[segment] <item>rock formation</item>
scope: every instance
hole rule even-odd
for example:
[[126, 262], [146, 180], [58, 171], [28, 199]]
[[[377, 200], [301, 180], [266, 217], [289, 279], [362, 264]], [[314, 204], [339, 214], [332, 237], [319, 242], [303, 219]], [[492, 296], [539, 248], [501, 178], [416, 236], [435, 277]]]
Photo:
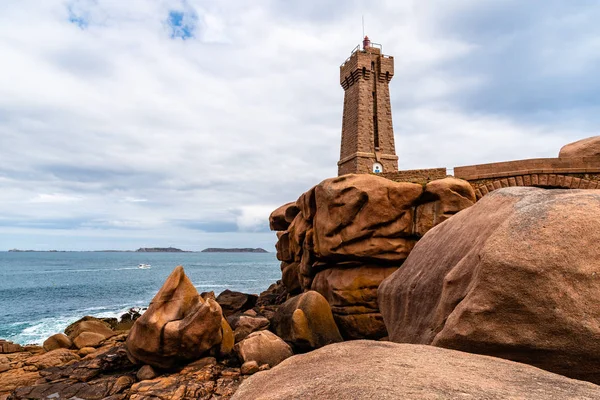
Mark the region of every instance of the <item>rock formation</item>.
[[334, 320], [331, 309], [327, 301], [322, 295], [315, 291], [309, 291], [290, 299], [280, 306], [273, 318], [273, 327], [276, 334], [287, 342], [293, 345], [295, 349], [302, 351], [312, 350], [333, 343], [339, 342], [343, 340]]
[[600, 387], [589, 383], [574, 380], [526, 365], [500, 359], [427, 346], [360, 340], [335, 344], [288, 359], [269, 371], [253, 375], [245, 380], [232, 398], [238, 400], [371, 399], [527, 399], [533, 400], [546, 399], [595, 399], [600, 397]]
[[282, 281], [289, 293], [296, 294], [312, 289], [322, 294], [331, 305], [334, 317], [344, 338], [380, 338], [386, 335], [385, 328], [376, 303], [376, 291], [380, 282], [402, 264], [420, 237], [433, 227], [475, 202], [475, 196], [472, 188], [467, 182], [451, 178], [431, 182], [425, 186], [411, 183], [398, 183], [373, 175], [363, 174], [327, 179], [300, 196], [296, 203], [289, 203], [275, 210], [270, 217], [270, 226], [278, 231], [277, 256], [282, 262]]
[[57, 349], [62, 348], [68, 349], [72, 347], [73, 343], [69, 337], [62, 333], [57, 334], [53, 335], [44, 341], [43, 346], [44, 350], [49, 351]]
[[262, 330], [253, 333], [240, 342], [236, 344], [235, 349], [242, 363], [254, 361], [259, 365], [267, 364], [272, 367], [294, 354], [289, 345], [276, 335], [271, 332], [266, 330]]
[[589, 138], [583, 139], [566, 145], [561, 148], [559, 154], [559, 158], [580, 157], [600, 157], [600, 136], [595, 136]]
[[106, 339], [116, 334], [111, 328], [109, 324], [97, 318], [89, 316], [86, 316], [70, 325], [65, 329], [65, 333], [75, 346], [79, 349], [86, 347], [94, 347], [98, 345]]
[[258, 296], [251, 294], [249, 294], [233, 291], [227, 289], [221, 293], [217, 296], [216, 300], [221, 307], [224, 316], [227, 317], [237, 312], [242, 312], [252, 308], [255, 306]]
[[219, 345], [223, 339], [222, 326], [222, 314], [221, 309], [217, 302], [211, 298], [203, 299], [185, 274], [182, 267], [178, 266], [174, 269], [150, 304], [147, 311], [136, 321], [131, 330], [127, 339], [127, 346], [128, 354], [133, 362], [147, 364], [161, 368], [168, 368], [186, 360], [198, 359], [213, 347]]
[[428, 344], [470, 352], [491, 355], [526, 363], [567, 376], [600, 383], [600, 308], [596, 299], [600, 290], [600, 191], [587, 190], [547, 190], [531, 188], [508, 188], [495, 191], [449, 221], [432, 229], [416, 246], [402, 267], [382, 282], [379, 288], [379, 303], [391, 341]]

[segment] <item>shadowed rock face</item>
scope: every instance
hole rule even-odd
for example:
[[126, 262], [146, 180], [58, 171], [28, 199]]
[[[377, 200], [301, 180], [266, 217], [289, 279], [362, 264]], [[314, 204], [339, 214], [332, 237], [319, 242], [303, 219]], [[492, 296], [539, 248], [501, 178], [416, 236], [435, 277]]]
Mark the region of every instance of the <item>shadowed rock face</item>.
[[323, 294], [332, 308], [334, 318], [341, 331], [345, 332], [347, 339], [371, 338], [376, 339], [385, 336], [385, 326], [377, 304], [377, 291], [381, 281], [394, 272], [398, 268], [363, 265], [352, 268], [344, 268], [336, 267], [326, 269], [316, 274], [312, 284], [312, 289]]
[[150, 304], [147, 311], [133, 325], [126, 342], [128, 354], [132, 362], [148, 364], [160, 368], [168, 368], [182, 361], [198, 359], [214, 346], [220, 344], [222, 340], [222, 314], [221, 309], [217, 302], [211, 298], [203, 299], [185, 274], [182, 267], [178, 266], [174, 269]]
[[562, 147], [559, 153], [559, 158], [578, 157], [600, 157], [600, 136], [595, 136], [589, 138], [583, 139], [566, 145]]
[[284, 361], [273, 369], [253, 375], [244, 381], [232, 399], [237, 400], [293, 400], [316, 399], [467, 399], [597, 399], [600, 395], [600, 387], [589, 383], [574, 380], [526, 365], [495, 358], [428, 346], [390, 343], [360, 340], [333, 344], [303, 355], [297, 355]]
[[434, 181], [424, 186], [411, 183], [399, 183], [373, 175], [361, 174], [328, 179], [301, 195], [297, 202], [284, 205], [273, 212], [270, 218], [271, 226], [286, 229], [278, 232], [277, 257], [281, 260], [282, 281], [289, 293], [296, 294], [313, 289], [322, 294], [331, 305], [334, 317], [344, 338], [380, 338], [387, 335], [376, 302], [376, 291], [380, 282], [402, 264], [418, 240], [430, 229], [475, 202], [475, 194], [468, 182], [452, 178]]
[[415, 247], [404, 265], [379, 286], [379, 303], [391, 341], [427, 344], [500, 357], [530, 364], [564, 375], [600, 383], [600, 309], [597, 301], [600, 284], [600, 190], [547, 190], [531, 188], [507, 188], [495, 191], [449, 221], [431, 230]]
[[273, 327], [276, 334], [287, 342], [293, 344], [295, 349], [302, 351], [306, 351], [324, 346], [332, 343], [339, 342], [343, 340], [333, 317], [330, 306], [327, 301], [322, 295], [315, 291], [308, 291], [292, 298], [287, 301], [279, 307], [273, 319]]

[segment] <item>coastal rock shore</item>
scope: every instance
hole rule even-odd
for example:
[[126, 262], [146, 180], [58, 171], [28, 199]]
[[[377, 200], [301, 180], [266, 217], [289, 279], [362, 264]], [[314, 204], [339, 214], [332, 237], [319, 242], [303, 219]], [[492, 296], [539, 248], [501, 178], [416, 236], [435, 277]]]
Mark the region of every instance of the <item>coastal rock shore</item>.
[[42, 346], [23, 346], [0, 340], [0, 399], [233, 399], [454, 399], [459, 398], [600, 399], [600, 357], [597, 297], [600, 279], [600, 190], [497, 189], [476, 203], [473, 190], [467, 182], [447, 177], [424, 185], [395, 183], [373, 175], [350, 175], [323, 181], [293, 202], [276, 209], [270, 216], [270, 227], [277, 232], [277, 256], [281, 261], [281, 279], [259, 295], [231, 291], [198, 293], [180, 265], [174, 269], [143, 314], [132, 311], [119, 320], [85, 317], [47, 339]]
[[84, 399], [141, 399], [146, 398], [169, 399], [230, 399], [245, 375], [267, 370], [294, 354], [290, 345], [267, 329], [278, 305], [287, 298], [280, 283], [274, 284], [259, 296], [227, 291], [221, 298], [228, 311], [227, 320], [212, 292], [199, 294], [181, 267], [175, 267], [143, 315], [134, 312], [123, 315], [120, 321], [87, 316], [68, 326], [64, 332], [53, 335], [44, 342], [44, 346], [22, 346], [2, 340], [0, 360], [0, 400], [13, 399], [77, 398]]

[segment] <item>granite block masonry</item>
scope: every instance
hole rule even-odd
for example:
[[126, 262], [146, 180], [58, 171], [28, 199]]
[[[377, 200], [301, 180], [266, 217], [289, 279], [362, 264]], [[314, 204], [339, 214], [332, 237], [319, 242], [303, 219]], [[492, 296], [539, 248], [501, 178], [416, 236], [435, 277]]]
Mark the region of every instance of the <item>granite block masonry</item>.
[[345, 92], [343, 115], [340, 159], [338, 163], [338, 176], [353, 173], [391, 172], [398, 170], [398, 160], [395, 149], [389, 88], [389, 84], [394, 74], [394, 62], [393, 57], [382, 54], [381, 49], [372, 44], [369, 39], [365, 36], [362, 51], [358, 45], [350, 56], [340, 67], [340, 83]]

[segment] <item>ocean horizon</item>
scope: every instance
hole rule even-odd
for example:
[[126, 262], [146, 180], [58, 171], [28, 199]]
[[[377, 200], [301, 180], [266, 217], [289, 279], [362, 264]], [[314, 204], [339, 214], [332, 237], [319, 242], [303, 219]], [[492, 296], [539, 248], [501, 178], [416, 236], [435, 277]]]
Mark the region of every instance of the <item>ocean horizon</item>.
[[[217, 295], [226, 289], [258, 294], [282, 277], [275, 253], [228, 253], [172, 252], [165, 253], [126, 251], [26, 251], [16, 252], [2, 251], [0, 257], [0, 339], [6, 339], [21, 344], [41, 343], [54, 333], [62, 332], [66, 326], [86, 315], [102, 317], [118, 317], [133, 307], [146, 307], [176, 265], [182, 265], [186, 273], [199, 292], [212, 291]], [[150, 268], [140, 269], [138, 264], [149, 264]]]

